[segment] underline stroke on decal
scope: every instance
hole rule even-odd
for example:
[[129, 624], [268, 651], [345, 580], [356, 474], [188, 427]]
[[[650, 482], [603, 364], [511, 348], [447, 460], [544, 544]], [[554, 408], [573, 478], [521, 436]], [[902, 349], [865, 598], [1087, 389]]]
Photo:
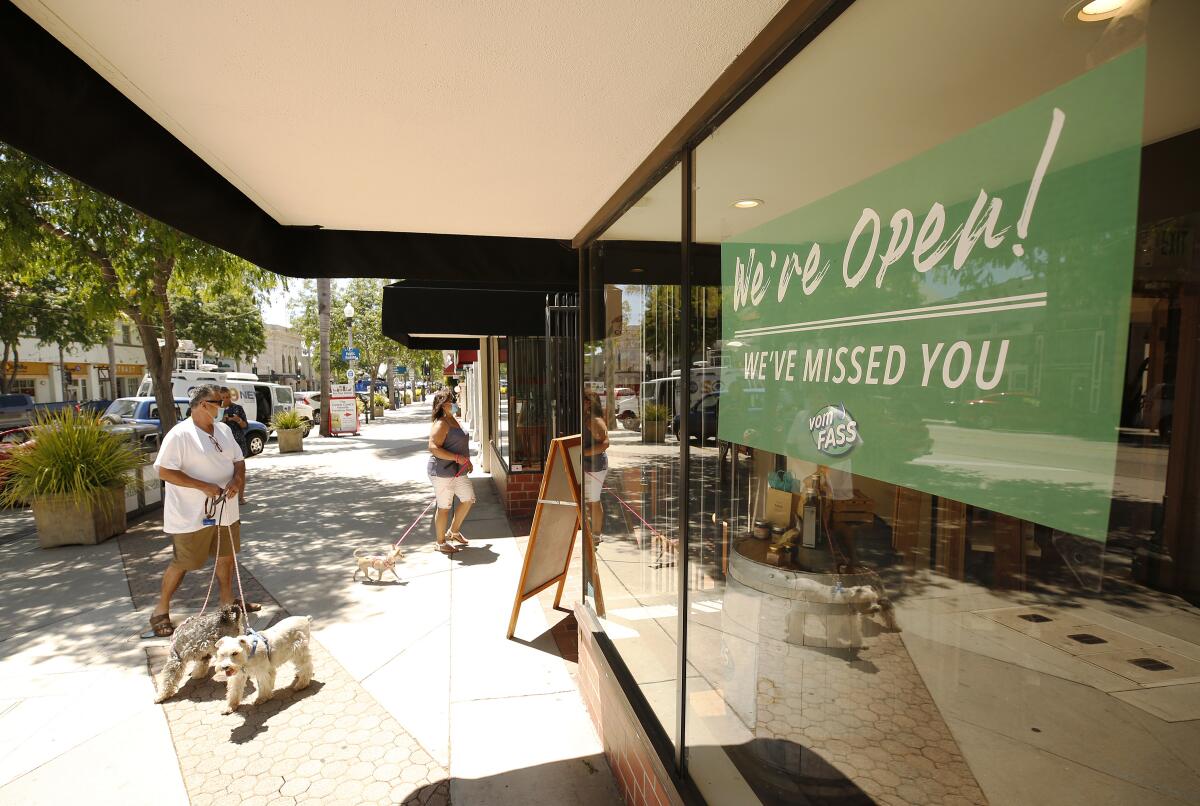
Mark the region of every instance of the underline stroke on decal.
[[737, 337], [780, 334], [821, 329], [827, 329], [976, 314], [1028, 308], [1043, 307], [1047, 306], [1047, 292], [1036, 293], [958, 303], [944, 304], [850, 316], [739, 330], [734, 331]]

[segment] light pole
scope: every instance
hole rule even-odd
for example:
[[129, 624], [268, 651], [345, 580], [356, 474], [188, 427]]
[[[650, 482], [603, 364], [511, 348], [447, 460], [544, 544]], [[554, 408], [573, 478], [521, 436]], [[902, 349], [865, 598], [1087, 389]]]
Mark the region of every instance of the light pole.
[[[354, 346], [353, 341], [353, 323], [355, 311], [351, 303], [347, 303], [344, 308], [344, 315], [348, 329], [348, 349], [352, 350]], [[357, 381], [357, 360], [351, 356], [349, 363], [354, 376], [351, 379], [352, 390], [357, 401], [356, 379]], [[368, 406], [364, 408], [367, 423], [369, 422], [370, 412]]]

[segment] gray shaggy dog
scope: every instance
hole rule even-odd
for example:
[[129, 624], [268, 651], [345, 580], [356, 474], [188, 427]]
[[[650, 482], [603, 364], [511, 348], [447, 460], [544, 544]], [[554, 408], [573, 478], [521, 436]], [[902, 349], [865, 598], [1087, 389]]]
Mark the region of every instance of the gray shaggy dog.
[[242, 635], [245, 627], [244, 614], [237, 604], [222, 605], [217, 611], [200, 616], [192, 616], [184, 620], [175, 630], [167, 661], [160, 673], [157, 685], [156, 703], [162, 703], [177, 693], [181, 680], [191, 663], [191, 678], [200, 680], [206, 676], [218, 641], [221, 637]]

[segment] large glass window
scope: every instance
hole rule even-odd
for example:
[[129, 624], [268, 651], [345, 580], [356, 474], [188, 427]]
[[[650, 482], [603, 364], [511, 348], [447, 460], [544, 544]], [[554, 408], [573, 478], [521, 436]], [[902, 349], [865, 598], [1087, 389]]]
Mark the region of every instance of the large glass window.
[[679, 593], [676, 576], [680, 500], [684, 493], [674, 421], [682, 362], [679, 355], [681, 190], [678, 167], [663, 178], [605, 233], [591, 251], [588, 301], [591, 329], [583, 345], [584, 408], [583, 427], [585, 521], [596, 548], [597, 584], [592, 598], [608, 636], [639, 688], [631, 696], [645, 698], [667, 736], [674, 734], [678, 685], [676, 641]]
[[499, 452], [511, 472], [541, 470], [547, 445], [547, 382], [544, 355], [544, 339], [532, 337], [512, 337], [499, 340], [498, 380], [500, 404], [496, 442]]
[[[688, 526], [687, 661], [684, 733], [689, 774], [709, 803], [1185, 803], [1200, 793], [1200, 513], [1195, 494], [1200, 477], [1200, 275], [1195, 182], [1200, 94], [1182, 89], [1200, 73], [1200, 6], [1184, 2], [1132, 3], [1113, 21], [1080, 22], [1079, 3], [890, 3], [859, 0], [695, 150], [695, 227], [690, 364]], [[869, 207], [878, 217], [876, 260], [851, 234]], [[1033, 143], [1022, 137], [1021, 110], [1045, 124]], [[1093, 271], [1088, 283], [1064, 283], [1080, 265]], [[994, 228], [983, 224], [994, 198], [1003, 203]]]

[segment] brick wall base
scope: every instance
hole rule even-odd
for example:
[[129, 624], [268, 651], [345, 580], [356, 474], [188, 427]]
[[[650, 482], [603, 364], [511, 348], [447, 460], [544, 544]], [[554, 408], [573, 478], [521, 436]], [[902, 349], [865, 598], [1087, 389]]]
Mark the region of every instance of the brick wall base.
[[676, 787], [637, 720], [620, 686], [596, 642], [593, 632], [594, 618], [581, 603], [575, 607], [579, 639], [579, 686], [586, 706], [595, 726], [625, 802], [629, 806], [684, 806]]
[[494, 446], [489, 444], [485, 449], [492, 452], [492, 475], [509, 519], [530, 518], [534, 512], [543, 476], [541, 472], [525, 472], [511, 473], [505, 470], [504, 464], [496, 452]]

